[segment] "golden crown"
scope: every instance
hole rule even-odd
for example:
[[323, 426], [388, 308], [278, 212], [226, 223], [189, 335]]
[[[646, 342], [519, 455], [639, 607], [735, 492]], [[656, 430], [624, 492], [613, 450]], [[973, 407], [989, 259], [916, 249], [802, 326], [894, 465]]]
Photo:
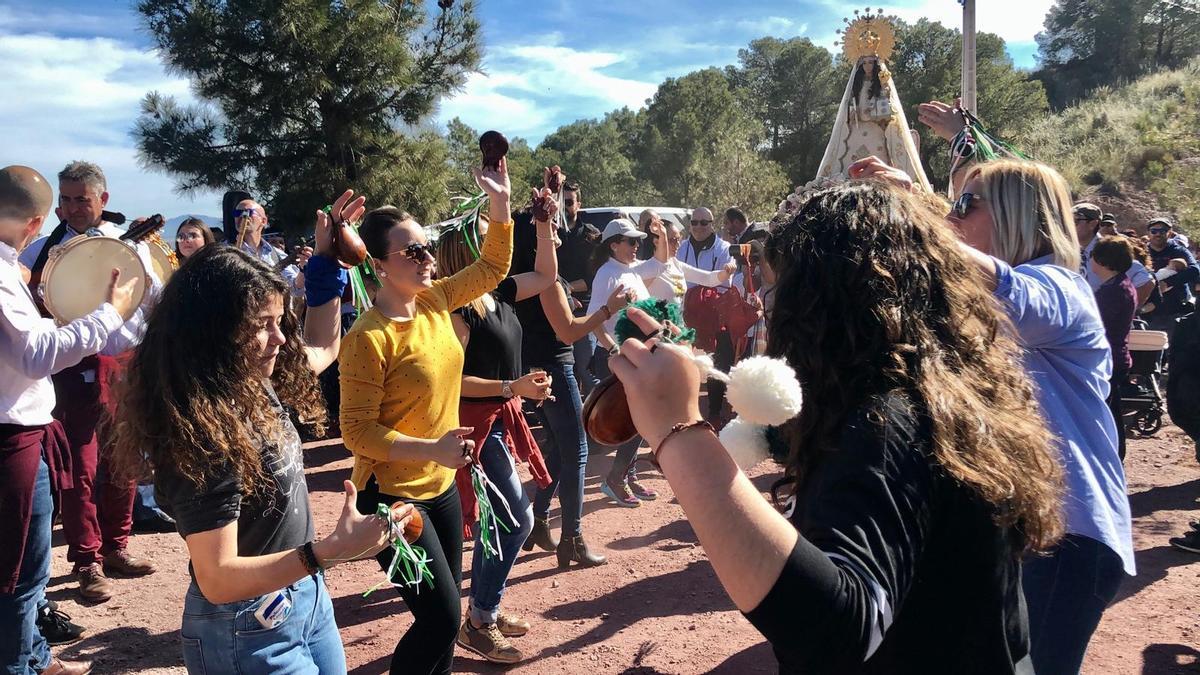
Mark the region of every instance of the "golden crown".
[[838, 42], [842, 45], [843, 54], [853, 64], [863, 57], [874, 56], [885, 61], [891, 56], [895, 46], [895, 39], [894, 17], [885, 16], [881, 10], [875, 12], [869, 7], [862, 11], [854, 10], [855, 19], [844, 18], [845, 27], [837, 30], [841, 37]]

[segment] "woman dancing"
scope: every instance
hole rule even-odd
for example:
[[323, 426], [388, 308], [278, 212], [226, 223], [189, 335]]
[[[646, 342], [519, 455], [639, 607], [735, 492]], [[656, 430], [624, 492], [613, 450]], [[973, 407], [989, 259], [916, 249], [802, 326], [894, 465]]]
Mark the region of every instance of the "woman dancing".
[[[533, 297], [555, 282], [557, 275], [553, 218], [556, 208], [547, 188], [541, 196], [551, 204], [548, 220], [537, 222], [537, 254], [535, 271], [506, 277], [494, 291], [476, 298], [451, 314], [452, 324], [464, 350], [459, 423], [474, 430], [469, 437], [475, 444], [475, 460], [498, 492], [489, 491], [490, 506], [505, 527], [491, 529], [498, 555], [485, 553], [484, 528], [492, 527], [489, 522], [477, 521], [477, 506], [469, 468], [458, 469], [457, 482], [466, 525], [475, 531], [469, 612], [458, 634], [456, 643], [497, 663], [518, 663], [524, 656], [507, 638], [524, 636], [530, 628], [528, 621], [500, 611], [500, 603], [509, 573], [532, 528], [532, 512], [513, 458], [527, 461], [538, 485], [544, 487], [552, 481], [522, 410], [522, 400], [544, 401], [550, 393], [551, 377], [539, 370], [524, 375], [521, 362], [522, 328], [513, 308], [516, 302]], [[439, 239], [436, 258], [440, 275], [452, 277], [476, 260], [463, 228], [446, 231]], [[481, 217], [480, 234], [487, 235], [487, 222]], [[517, 519], [508, 523], [509, 512]]]
[[[805, 393], [802, 413], [781, 430], [789, 445], [782, 491], [788, 496], [786, 516], [778, 514], [737, 467], [699, 413], [699, 373], [684, 349], [629, 340], [610, 364], [625, 385], [635, 424], [652, 449], [729, 596], [774, 646], [784, 672], [1029, 672], [1028, 643], [1020, 590], [1020, 553], [1050, 546], [1062, 532], [1057, 496], [1060, 471], [1051, 453], [1051, 437], [1039, 420], [1031, 386], [1019, 365], [1020, 353], [990, 292], [942, 219], [902, 190], [874, 183], [845, 185], [816, 193], [767, 243], [766, 256], [778, 279], [768, 350], [795, 369]], [[647, 335], [660, 328], [644, 314], [631, 312]]]
[[[389, 525], [373, 515], [364, 517], [355, 512], [356, 487], [346, 480], [346, 502], [333, 533], [316, 542], [298, 435], [288, 413], [319, 426], [325, 416], [315, 376], [337, 356], [340, 286], [346, 278], [330, 255], [330, 225], [324, 213], [317, 213], [318, 255], [308, 262], [312, 283], [303, 332], [288, 303], [289, 287], [278, 272], [236, 248], [207, 246], [189, 258], [166, 286], [128, 369], [116, 429], [116, 459], [127, 472], [138, 474], [153, 469], [157, 503], [173, 516], [189, 551], [191, 583], [185, 597], [181, 634], [185, 664], [189, 672], [346, 672], [345, 658], [323, 572], [330, 566], [379, 551], [387, 544]], [[362, 213], [362, 202], [347, 191], [333, 205], [334, 218], [352, 221]], [[401, 527], [411, 518], [412, 507], [403, 504], [392, 510]]]
[[[501, 159], [498, 169], [475, 170], [476, 181], [489, 195], [490, 229], [479, 260], [450, 277], [433, 280], [434, 259], [423, 228], [408, 214], [390, 205], [370, 212], [359, 230], [382, 283], [373, 308], [362, 315], [344, 339], [340, 357], [341, 421], [344, 442], [356, 458], [351, 478], [360, 491], [359, 510], [374, 514], [378, 504], [404, 500], [421, 510], [425, 527], [415, 543], [428, 554], [433, 586], [412, 587], [393, 579], [415, 621], [394, 649], [390, 671], [405, 674], [450, 673], [459, 623], [463, 521], [454, 472], [472, 461], [474, 443], [467, 439], [473, 431], [458, 424], [464, 355], [449, 314], [494, 289], [507, 273], [512, 250], [511, 193], [506, 161]], [[385, 570], [391, 557], [386, 552], [378, 557]]]

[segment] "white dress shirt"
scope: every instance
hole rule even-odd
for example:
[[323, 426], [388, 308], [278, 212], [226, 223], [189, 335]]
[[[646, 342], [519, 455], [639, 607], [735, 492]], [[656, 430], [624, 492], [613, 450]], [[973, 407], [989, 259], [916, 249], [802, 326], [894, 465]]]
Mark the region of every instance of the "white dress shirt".
[[[157, 302], [162, 286], [161, 282], [155, 274], [148, 243], [142, 242], [128, 242], [135, 248], [151, 280], [150, 287], [145, 290], [142, 302], [131, 318], [116, 330], [110, 332], [108, 341], [99, 352], [104, 355], [118, 355], [136, 346], [144, 335], [149, 312]], [[19, 255], [19, 262], [31, 270], [49, 238], [44, 235], [28, 245]], [[118, 238], [125, 233], [111, 223], [103, 222], [96, 228], [105, 236]], [[64, 244], [78, 235], [69, 225], [59, 245]]]
[[[278, 268], [279, 264], [288, 257], [287, 253], [273, 246], [264, 239], [260, 240], [257, 250], [248, 239], [242, 242], [241, 250], [253, 256], [272, 267]], [[303, 294], [304, 289], [297, 287], [296, 282], [301, 270], [297, 265], [291, 264], [278, 269], [288, 285], [292, 296], [297, 297]]]
[[84, 357], [97, 353], [122, 323], [122, 318], [111, 304], [106, 303], [90, 314], [61, 327], [56, 327], [55, 322], [41, 316], [20, 272], [17, 252], [10, 246], [0, 242], [0, 423], [35, 426], [51, 423], [56, 394], [48, 375], [78, 364]]

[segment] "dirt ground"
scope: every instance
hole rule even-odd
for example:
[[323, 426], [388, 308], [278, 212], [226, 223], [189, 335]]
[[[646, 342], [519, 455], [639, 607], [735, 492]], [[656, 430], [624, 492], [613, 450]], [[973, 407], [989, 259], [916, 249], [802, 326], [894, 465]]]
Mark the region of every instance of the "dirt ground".
[[[634, 510], [615, 507], [600, 494], [597, 485], [611, 458], [598, 455], [588, 466], [584, 526], [588, 541], [610, 557], [609, 564], [595, 569], [558, 572], [552, 553], [523, 554], [515, 565], [503, 607], [532, 621], [531, 634], [515, 641], [528, 658], [510, 671], [523, 674], [578, 673], [601, 674], [770, 673], [776, 666], [767, 646], [727, 599], [664, 479], [652, 474], [649, 482], [661, 497]], [[1188, 441], [1177, 428], [1168, 426], [1152, 439], [1131, 441], [1127, 463], [1139, 575], [1126, 581], [1092, 641], [1084, 671], [1090, 675], [1122, 673], [1200, 673], [1200, 557], [1172, 549], [1166, 542], [1200, 514], [1200, 470]], [[110, 602], [95, 606], [80, 606], [70, 576], [60, 532], [56, 532], [55, 562], [48, 596], [89, 630], [81, 641], [59, 651], [66, 658], [92, 658], [97, 673], [183, 673], [178, 633], [188, 560], [182, 540], [175, 534], [136, 535], [130, 549], [155, 560], [161, 571], [143, 580], [116, 580], [118, 593]], [[363, 599], [362, 593], [383, 577], [374, 561], [346, 564], [329, 573], [331, 590], [351, 673], [386, 673], [393, 646], [412, 621], [403, 603], [389, 588]], [[342, 503], [341, 483], [351, 467], [348, 453], [338, 444], [317, 444], [307, 452], [308, 480], [319, 534], [330, 530]], [[460, 648], [455, 672], [486, 673], [502, 671]], [[752, 476], [764, 490], [775, 476], [773, 465], [763, 464]]]

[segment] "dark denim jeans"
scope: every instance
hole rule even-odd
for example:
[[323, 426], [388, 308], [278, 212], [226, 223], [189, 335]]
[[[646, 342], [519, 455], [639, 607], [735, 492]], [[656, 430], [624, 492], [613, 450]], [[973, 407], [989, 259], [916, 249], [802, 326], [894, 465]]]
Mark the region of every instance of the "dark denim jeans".
[[1125, 575], [1122, 562], [1118, 554], [1099, 541], [1079, 535], [1067, 535], [1052, 555], [1027, 557], [1022, 566], [1022, 584], [1028, 609], [1031, 649], [1035, 672], [1062, 675], [1078, 673], [1090, 639], [1108, 605], [1112, 602]]
[[557, 492], [561, 507], [561, 531], [564, 538], [581, 535], [581, 525], [584, 480], [588, 454], [588, 446], [582, 420], [582, 402], [574, 375], [572, 364], [551, 363], [539, 364], [552, 378], [552, 394], [556, 400], [546, 400], [543, 405], [535, 409], [545, 432], [546, 442], [541, 450], [552, 480], [548, 486], [537, 491], [533, 504], [533, 512], [537, 518], [546, 518], [549, 512], [551, 499]]
[[592, 361], [592, 357], [597, 345], [597, 340], [594, 334], [590, 332], [584, 337], [573, 344], [574, 372], [580, 392], [581, 399], [585, 399], [599, 382], [599, 376], [594, 373]]
[[530, 505], [510, 452], [503, 440], [504, 430], [503, 422], [497, 419], [480, 453], [480, 463], [489, 481], [502, 494], [517, 522], [509, 522], [504, 505], [499, 498], [489, 490], [490, 503], [498, 518], [510, 531], [499, 530], [497, 540], [502, 556], [485, 557], [480, 535], [485, 522], [476, 523], [469, 612], [472, 619], [482, 625], [496, 622], [503, 592], [517, 555], [532, 529], [532, 515]]
[[32, 675], [48, 668], [51, 658], [48, 645], [36, 625], [38, 605], [42, 602], [50, 574], [52, 515], [52, 501], [48, 469], [44, 460], [39, 462], [35, 483], [29, 528], [15, 588], [13, 594], [0, 594], [0, 667], [5, 674], [18, 675]]

